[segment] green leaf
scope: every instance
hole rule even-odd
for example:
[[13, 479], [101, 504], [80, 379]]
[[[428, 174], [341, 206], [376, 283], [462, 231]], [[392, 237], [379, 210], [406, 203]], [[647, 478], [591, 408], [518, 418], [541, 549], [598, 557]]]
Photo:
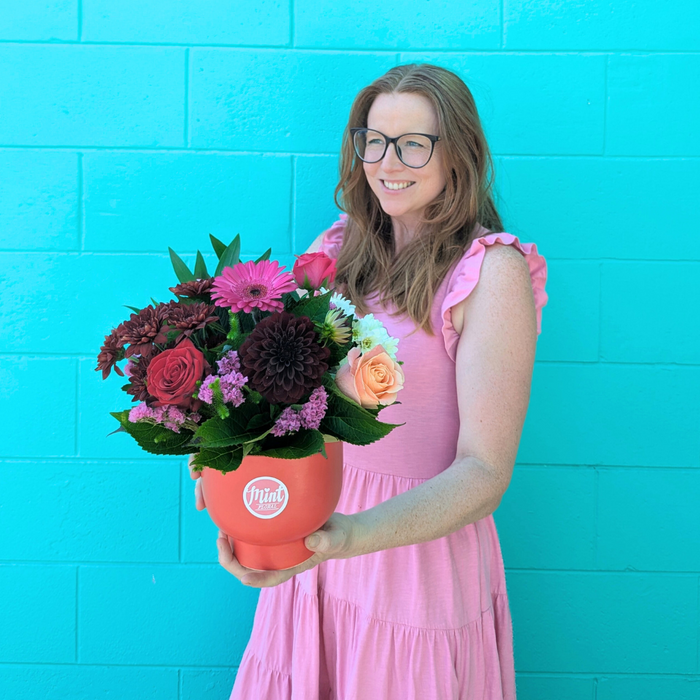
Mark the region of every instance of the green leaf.
[[209, 448], [218, 448], [239, 445], [256, 437], [256, 433], [247, 427], [252, 417], [259, 413], [258, 406], [246, 402], [237, 408], [231, 409], [228, 416], [222, 419], [213, 418], [205, 422], [197, 429], [195, 436], [203, 445]]
[[182, 259], [176, 254], [174, 250], [168, 247], [172, 264], [175, 272], [181, 284], [182, 283], [195, 280], [195, 276], [189, 269]]
[[176, 433], [161, 425], [155, 425], [144, 421], [135, 423], [128, 420], [129, 410], [119, 412], [109, 412], [113, 417], [117, 419], [126, 432], [134, 438], [141, 448], [152, 454], [171, 455], [182, 455], [195, 453], [198, 449], [191, 442], [194, 435], [191, 431], [181, 427], [181, 433]]
[[192, 461], [195, 466], [200, 468], [193, 471], [201, 471], [203, 467], [208, 467], [226, 473], [236, 470], [241, 464], [243, 457], [243, 450], [241, 446], [232, 447], [217, 448], [202, 447]]
[[220, 259], [227, 247], [224, 243], [217, 238], [210, 234], [210, 239], [214, 250], [218, 258]]
[[215, 276], [219, 276], [221, 273], [224, 267], [232, 267], [239, 262], [240, 246], [240, 236], [238, 234], [226, 249], [221, 256], [215, 272]]
[[133, 311], [133, 312], [137, 314], [140, 313], [141, 310], [139, 308], [126, 305], [123, 305], [127, 308]]
[[302, 429], [297, 432], [287, 436], [279, 438], [274, 438], [274, 443], [275, 447], [267, 448], [263, 446], [263, 450], [262, 454], [266, 456], [287, 459], [297, 459], [319, 453], [324, 449], [324, 439], [322, 433], [317, 430], [310, 430]]
[[264, 260], [269, 260], [272, 250], [273, 249], [269, 248], [256, 260], [255, 261], [256, 263], [260, 262]]
[[391, 424], [381, 422], [371, 413], [355, 402], [345, 400], [332, 391], [328, 398], [328, 410], [320, 426], [320, 430], [348, 443], [358, 445], [367, 445], [384, 437], [395, 428], [405, 424]]
[[196, 256], [194, 275], [196, 279], [207, 279], [210, 277], [208, 273], [204, 259], [200, 251], [198, 249]]
[[248, 422], [246, 429], [251, 432], [259, 430], [261, 428], [266, 428], [271, 425], [272, 425], [273, 421], [271, 417], [264, 413], [259, 413], [252, 416], [252, 417]]
[[295, 317], [307, 316], [316, 323], [323, 323], [329, 310], [330, 300], [333, 293], [334, 292], [330, 291], [318, 296], [308, 296], [303, 299], [295, 306], [289, 310]]

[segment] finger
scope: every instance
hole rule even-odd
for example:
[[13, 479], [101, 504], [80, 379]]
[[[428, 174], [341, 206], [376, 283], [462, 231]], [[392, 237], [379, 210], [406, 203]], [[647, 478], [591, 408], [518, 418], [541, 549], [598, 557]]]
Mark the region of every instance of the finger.
[[220, 531], [217, 541], [217, 546], [219, 554], [219, 564], [223, 567], [230, 573], [240, 580], [247, 574], [253, 571], [241, 565], [235, 557], [232, 546], [227, 535]]
[[278, 585], [285, 582], [297, 574], [301, 573], [315, 566], [319, 563], [318, 558], [314, 557], [293, 568], [281, 571], [266, 571], [262, 572], [256, 571], [249, 573], [242, 577], [241, 582], [249, 586], [261, 588], [262, 587], [270, 587]]
[[193, 480], [199, 479], [201, 476], [201, 471], [194, 471], [193, 468], [195, 466], [193, 463], [194, 455], [189, 455], [188, 462], [188, 466], [190, 471], [190, 475]]
[[195, 506], [197, 510], [202, 510], [206, 508], [203, 493], [202, 480], [197, 480], [195, 486]]

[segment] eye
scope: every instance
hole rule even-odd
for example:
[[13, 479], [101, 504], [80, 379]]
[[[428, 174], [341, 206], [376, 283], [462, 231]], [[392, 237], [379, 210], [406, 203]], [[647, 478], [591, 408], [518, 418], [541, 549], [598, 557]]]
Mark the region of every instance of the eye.
[[406, 143], [407, 146], [413, 148], [424, 148], [426, 147], [422, 144], [411, 140]]

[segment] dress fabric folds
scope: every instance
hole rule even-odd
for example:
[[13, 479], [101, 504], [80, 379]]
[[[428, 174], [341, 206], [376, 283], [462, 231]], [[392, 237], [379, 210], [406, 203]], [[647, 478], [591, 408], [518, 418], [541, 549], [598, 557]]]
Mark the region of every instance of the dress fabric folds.
[[[261, 589], [250, 639], [240, 664], [230, 700], [516, 700], [512, 626], [502, 554], [492, 514], [441, 539], [347, 559], [326, 561], [280, 585]], [[534, 243], [521, 243], [516, 236], [479, 227], [471, 245], [446, 276], [436, 294], [431, 314], [435, 336], [417, 330], [409, 318], [392, 317], [370, 297], [371, 311], [399, 341], [397, 358], [402, 360], [406, 382], [397, 399], [402, 403], [381, 410], [381, 421], [404, 424], [379, 441], [366, 446], [344, 445], [343, 489], [336, 511], [349, 515], [373, 507], [428, 480], [450, 466], [455, 457], [459, 424], [455, 372], [458, 336], [451, 323], [451, 308], [470, 294], [477, 284], [486, 248], [497, 242], [513, 246], [523, 254], [529, 266], [537, 315], [537, 333], [541, 333], [541, 312], [546, 303], [547, 264]], [[336, 258], [342, 245], [347, 216], [343, 214], [325, 233], [321, 250]]]

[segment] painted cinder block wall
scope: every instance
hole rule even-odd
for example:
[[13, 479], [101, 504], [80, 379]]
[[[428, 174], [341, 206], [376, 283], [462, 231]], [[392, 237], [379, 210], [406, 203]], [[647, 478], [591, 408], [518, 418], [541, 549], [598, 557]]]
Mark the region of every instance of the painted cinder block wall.
[[247, 260], [269, 247], [286, 265], [337, 217], [332, 199], [341, 131], [357, 90], [398, 62], [429, 61], [457, 71], [473, 90], [496, 161], [498, 196], [507, 231], [536, 244], [548, 260], [550, 301], [543, 314], [530, 406], [513, 479], [495, 518], [501, 539], [513, 616], [519, 700], [689, 700], [700, 697], [699, 634], [700, 610], [700, 241], [697, 212], [700, 177], [700, 7], [696, 2], [473, 0], [329, 3], [312, 0], [169, 2], [162, 0], [4, 0], [0, 12], [0, 432], [0, 698], [210, 700], [227, 698], [251, 627], [258, 591], [244, 588], [216, 563], [216, 527], [195, 506], [184, 459], [151, 458], [119, 434], [108, 411], [128, 407], [118, 377], [103, 382], [94, 361], [105, 333], [153, 296], [164, 301], [174, 280], [166, 250], [170, 245], [190, 262], [197, 247], [207, 250], [209, 232], [228, 240], [240, 231]]

